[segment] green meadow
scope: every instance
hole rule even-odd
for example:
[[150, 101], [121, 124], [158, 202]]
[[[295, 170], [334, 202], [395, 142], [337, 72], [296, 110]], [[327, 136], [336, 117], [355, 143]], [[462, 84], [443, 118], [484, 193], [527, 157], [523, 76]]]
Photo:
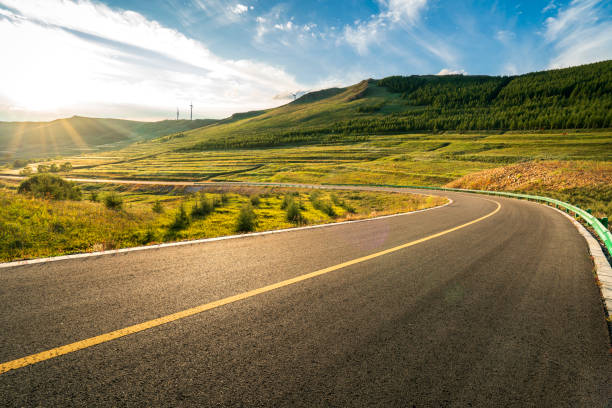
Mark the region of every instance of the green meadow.
[[[103, 184], [79, 184], [82, 200], [55, 200], [17, 193], [17, 182], [0, 182], [0, 261], [5, 261], [113, 249], [173, 241], [215, 237], [253, 231], [263, 231], [336, 222], [417, 210], [443, 204], [447, 200], [437, 197], [390, 193], [312, 190], [262, 187], [209, 187], [205, 188]], [[252, 216], [246, 229], [238, 223], [245, 213]]]
[[612, 161], [612, 131], [585, 131], [581, 132], [484, 133], [446, 134], [410, 134], [370, 136], [367, 141], [345, 144], [287, 146], [271, 148], [220, 150], [198, 152], [157, 151], [144, 149], [152, 145], [143, 145], [137, 153], [132, 148], [103, 155], [74, 157], [69, 159], [73, 165], [72, 176], [107, 178], [124, 178], [154, 180], [243, 181], [391, 184], [406, 185], [442, 185], [470, 173], [515, 163], [537, 160], [571, 160]]

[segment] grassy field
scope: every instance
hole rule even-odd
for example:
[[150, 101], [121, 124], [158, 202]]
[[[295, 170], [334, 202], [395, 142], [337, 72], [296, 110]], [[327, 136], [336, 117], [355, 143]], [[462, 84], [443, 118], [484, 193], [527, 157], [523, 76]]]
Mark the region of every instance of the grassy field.
[[[80, 184], [84, 199], [80, 201], [55, 201], [35, 198], [16, 193], [17, 183], [0, 182], [0, 261], [6, 261], [73, 253], [88, 252], [165, 242], [229, 235], [240, 232], [237, 221], [242, 209], [252, 207], [254, 215], [253, 231], [262, 231], [364, 218], [380, 215], [417, 210], [443, 204], [446, 199], [413, 195], [385, 193], [340, 191], [335, 192], [258, 187], [206, 188], [200, 191], [193, 187], [182, 187], [94, 184]], [[110, 210], [105, 204], [105, 198], [115, 195], [122, 201], [120, 208]], [[209, 214], [194, 211], [194, 207], [204, 201], [215, 204]], [[289, 217], [291, 204], [299, 216]], [[187, 219], [179, 223], [182, 206]]]
[[[485, 133], [479, 132], [466, 133], [414, 134], [369, 136], [369, 140], [350, 144], [288, 146], [273, 148], [221, 150], [202, 152], [185, 152], [169, 151], [155, 153], [150, 144], [135, 145], [130, 148], [110, 153], [70, 158], [74, 168], [70, 176], [156, 180], [191, 180], [289, 182], [328, 184], [377, 184], [443, 186], [470, 175], [510, 166], [550, 161], [575, 166], [571, 163], [580, 162], [582, 167], [597, 166], [608, 168], [612, 165], [612, 131], [582, 131], [578, 132]], [[569, 188], [563, 177], [569, 175], [568, 171], [559, 171], [558, 176], [544, 186], [532, 187], [505, 185], [488, 187], [516, 191], [526, 191], [554, 196], [577, 205], [591, 207], [601, 215], [611, 216], [607, 184], [596, 182], [587, 177], [582, 185]], [[539, 166], [541, 173], [530, 176], [536, 179], [548, 177], [546, 168]]]
[[105, 154], [69, 158], [75, 168], [71, 174], [77, 176], [158, 180], [229, 180], [313, 182], [328, 183], [372, 183], [442, 185], [470, 173], [514, 163], [536, 160], [567, 160], [612, 161], [612, 132], [608, 131], [568, 133], [513, 133], [493, 134], [481, 133], [459, 134], [415, 134], [370, 136], [369, 140], [359, 143], [195, 152], [156, 151], [148, 144], [130, 148]]

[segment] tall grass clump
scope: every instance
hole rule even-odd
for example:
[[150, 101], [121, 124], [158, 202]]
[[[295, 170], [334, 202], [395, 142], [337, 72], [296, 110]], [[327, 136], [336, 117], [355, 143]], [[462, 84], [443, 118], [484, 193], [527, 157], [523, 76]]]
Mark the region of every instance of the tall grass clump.
[[164, 209], [162, 203], [161, 204], [160, 200], [156, 200], [152, 207], [152, 211], [158, 214], [160, 214], [164, 213]]
[[119, 210], [122, 208], [123, 204], [123, 198], [118, 193], [114, 192], [109, 192], [104, 198], [104, 205], [108, 208], [114, 210]]
[[209, 197], [205, 193], [200, 195], [196, 196], [196, 200], [194, 206], [192, 207], [191, 214], [194, 217], [206, 217], [214, 211], [215, 205], [214, 199]]
[[252, 206], [249, 202], [242, 207], [240, 211], [237, 219], [236, 230], [239, 232], [250, 232], [254, 230], [256, 226], [256, 216]]
[[173, 230], [180, 230], [186, 228], [191, 224], [191, 220], [187, 212], [183, 203], [181, 203], [180, 207], [176, 213], [173, 221], [170, 227]]
[[332, 205], [332, 204], [326, 201], [322, 200], [320, 196], [320, 192], [317, 191], [310, 194], [310, 200], [314, 208], [326, 214], [331, 217], [335, 217], [337, 214]]
[[334, 205], [344, 208], [348, 213], [352, 213], [352, 214], [356, 213], [356, 208], [345, 200], [340, 198], [337, 194], [331, 194], [331, 199]]
[[288, 204], [288, 205], [286, 209], [287, 214], [286, 216], [288, 221], [293, 222], [291, 223], [301, 224], [305, 223], [305, 219], [302, 213], [301, 212], [300, 205], [294, 201], [293, 201]]
[[259, 195], [252, 195], [250, 198], [251, 205], [255, 207], [259, 207], [261, 200]]
[[82, 196], [80, 188], [74, 183], [63, 179], [55, 175], [47, 174], [37, 174], [23, 181], [18, 188], [18, 192], [22, 194], [30, 194], [38, 198], [45, 198], [57, 200], [80, 200]]

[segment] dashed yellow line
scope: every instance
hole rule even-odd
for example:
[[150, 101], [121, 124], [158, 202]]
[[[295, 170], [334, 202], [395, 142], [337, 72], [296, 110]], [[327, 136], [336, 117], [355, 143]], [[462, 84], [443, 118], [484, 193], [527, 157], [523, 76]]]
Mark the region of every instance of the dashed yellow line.
[[404, 249], [441, 236], [479, 222], [497, 213], [501, 208], [501, 204], [496, 202], [497, 208], [489, 214], [461, 225], [443, 231], [420, 239], [336, 265], [256, 289], [188, 309], [114, 331], [27, 356], [0, 364], [0, 374], [80, 350], [152, 328], [191, 316], [225, 305], [252, 297], [313, 278], [344, 268]]

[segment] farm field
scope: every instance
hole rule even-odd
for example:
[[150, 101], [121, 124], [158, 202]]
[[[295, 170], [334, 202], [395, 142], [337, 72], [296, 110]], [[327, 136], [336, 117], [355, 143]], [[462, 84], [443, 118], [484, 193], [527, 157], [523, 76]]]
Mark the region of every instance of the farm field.
[[[0, 262], [73, 253], [89, 252], [174, 241], [222, 236], [251, 231], [262, 231], [342, 221], [417, 210], [446, 203], [444, 198], [415, 195], [386, 193], [338, 191], [333, 192], [261, 187], [219, 187], [211, 188], [98, 184], [79, 184], [83, 199], [79, 201], [64, 201], [43, 199], [17, 193], [17, 182], [0, 181]], [[251, 225], [240, 226], [239, 220], [244, 210], [252, 212]], [[116, 205], [106, 205], [109, 196]]]

